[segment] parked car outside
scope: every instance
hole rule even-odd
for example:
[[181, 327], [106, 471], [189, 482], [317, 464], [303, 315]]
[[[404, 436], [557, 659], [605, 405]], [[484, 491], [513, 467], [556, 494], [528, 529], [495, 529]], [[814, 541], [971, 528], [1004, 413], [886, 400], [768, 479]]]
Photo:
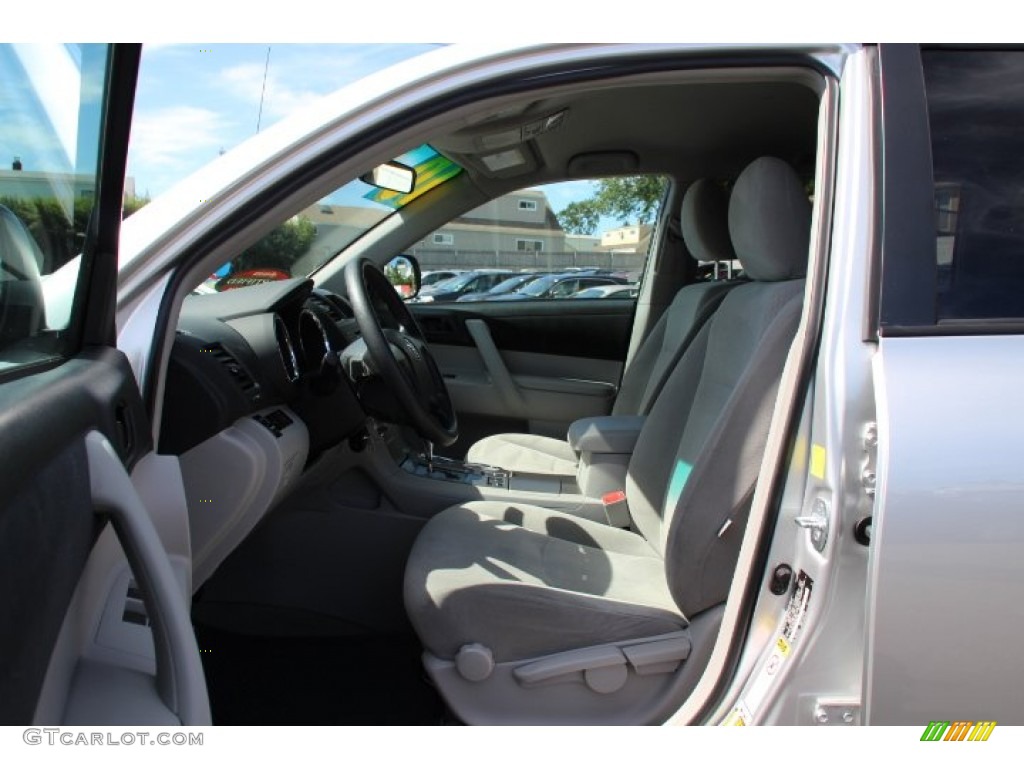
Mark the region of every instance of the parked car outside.
[[462, 302], [489, 301], [499, 296], [516, 290], [522, 286], [538, 277], [538, 273], [526, 273], [514, 275], [507, 278], [490, 289], [485, 291], [465, 294], [459, 297], [457, 301]]
[[638, 294], [638, 286], [627, 284], [622, 286], [616, 285], [603, 285], [586, 288], [570, 295], [570, 298], [578, 299], [621, 298], [636, 298]]
[[460, 297], [470, 293], [478, 293], [488, 290], [513, 274], [509, 271], [495, 270], [472, 270], [436, 283], [421, 290], [413, 301], [420, 303], [443, 302], [455, 302]]
[[421, 287], [425, 288], [457, 276], [462, 274], [467, 270], [436, 270], [434, 271], [426, 271], [422, 274], [421, 281]]
[[536, 278], [515, 291], [494, 297], [492, 301], [516, 301], [565, 298], [585, 288], [624, 284], [626, 279], [609, 275], [604, 276], [590, 275], [582, 273], [568, 273], [560, 275], [546, 275]]

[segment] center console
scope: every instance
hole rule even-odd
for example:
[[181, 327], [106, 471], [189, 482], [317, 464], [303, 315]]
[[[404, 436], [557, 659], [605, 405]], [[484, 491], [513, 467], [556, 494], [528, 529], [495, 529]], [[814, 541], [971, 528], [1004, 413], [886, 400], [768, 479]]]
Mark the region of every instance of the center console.
[[428, 518], [449, 506], [480, 500], [517, 504], [533, 504], [603, 523], [611, 522], [600, 495], [594, 496], [582, 488], [579, 477], [536, 474], [434, 455], [430, 445], [408, 428], [393, 424], [372, 423], [364, 444], [356, 452], [367, 465], [367, 471], [379, 480], [382, 493], [405, 513]]
[[427, 453], [408, 454], [400, 463], [401, 469], [415, 476], [487, 488], [535, 493], [568, 494], [579, 494], [579, 487], [575, 478], [543, 475], [535, 475], [514, 472], [501, 468], [431, 455]]

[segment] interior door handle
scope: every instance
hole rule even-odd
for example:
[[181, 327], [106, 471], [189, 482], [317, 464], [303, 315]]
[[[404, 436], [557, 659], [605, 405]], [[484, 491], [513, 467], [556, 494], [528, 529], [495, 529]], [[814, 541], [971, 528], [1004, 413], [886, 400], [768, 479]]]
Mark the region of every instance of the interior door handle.
[[86, 438], [92, 499], [96, 511], [108, 515], [142, 593], [152, 629], [156, 658], [158, 692], [164, 704], [177, 715], [183, 725], [202, 725], [212, 723], [204, 673], [182, 593], [158, 534], [122, 463], [106, 438], [98, 432], [91, 432]]

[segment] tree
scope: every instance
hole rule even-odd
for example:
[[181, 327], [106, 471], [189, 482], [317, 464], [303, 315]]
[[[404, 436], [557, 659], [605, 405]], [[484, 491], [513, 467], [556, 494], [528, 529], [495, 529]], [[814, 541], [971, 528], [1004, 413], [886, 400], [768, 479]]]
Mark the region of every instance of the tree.
[[594, 195], [587, 199], [571, 203], [558, 214], [559, 221], [566, 231], [582, 234], [594, 234], [604, 216], [616, 219], [622, 224], [647, 224], [654, 218], [666, 187], [666, 178], [658, 176], [629, 176], [604, 179], [597, 182]]
[[23, 198], [11, 196], [0, 197], [0, 204], [8, 209], [21, 220], [38, 245], [45, 261], [39, 266], [43, 274], [48, 274], [65, 263], [76, 254], [73, 226], [59, 201], [53, 197], [39, 198]]
[[126, 196], [123, 202], [123, 218], [127, 218], [144, 206], [150, 201], [149, 197]]
[[[80, 196], [75, 198], [72, 204], [72, 214], [69, 220], [63, 203], [55, 197], [32, 197], [2, 196], [0, 204], [10, 210], [23, 222], [42, 252], [44, 259], [41, 269], [43, 274], [51, 273], [80, 253], [85, 239], [85, 235], [95, 204], [94, 198], [90, 196]], [[125, 197], [122, 214], [125, 218], [149, 202], [148, 198]]]

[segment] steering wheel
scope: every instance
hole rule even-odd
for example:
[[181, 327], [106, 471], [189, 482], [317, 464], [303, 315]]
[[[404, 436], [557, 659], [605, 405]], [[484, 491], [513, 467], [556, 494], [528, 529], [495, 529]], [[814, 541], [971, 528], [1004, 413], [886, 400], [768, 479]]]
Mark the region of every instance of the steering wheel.
[[376, 371], [384, 380], [405, 410], [413, 426], [421, 436], [440, 446], [452, 445], [458, 438], [457, 418], [444, 380], [428, 349], [423, 334], [411, 313], [383, 272], [371, 261], [360, 257], [345, 266], [345, 283], [349, 299], [364, 342]]

